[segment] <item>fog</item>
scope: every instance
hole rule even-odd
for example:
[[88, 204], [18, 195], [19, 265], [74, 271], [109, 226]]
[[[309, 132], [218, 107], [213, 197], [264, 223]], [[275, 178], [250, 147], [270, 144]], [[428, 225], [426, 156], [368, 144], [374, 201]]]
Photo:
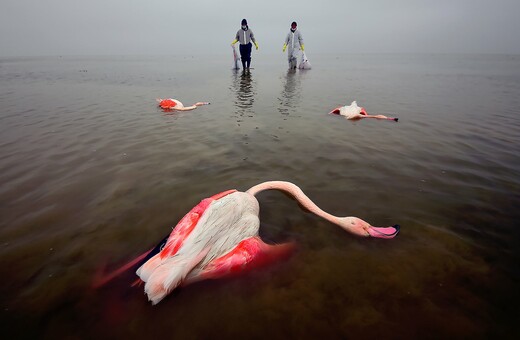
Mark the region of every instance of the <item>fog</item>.
[[307, 53], [485, 53], [520, 54], [520, 19], [520, 0], [437, 0], [394, 0], [336, 1], [332, 0], [312, 1], [231, 1], [103, 0], [80, 1], [76, 0], [0, 0], [0, 56], [97, 55], [225, 54], [229, 52], [229, 45], [233, 39], [242, 19], [246, 18], [259, 43], [259, 53], [281, 53], [283, 42], [292, 21], [297, 21], [304, 38]]

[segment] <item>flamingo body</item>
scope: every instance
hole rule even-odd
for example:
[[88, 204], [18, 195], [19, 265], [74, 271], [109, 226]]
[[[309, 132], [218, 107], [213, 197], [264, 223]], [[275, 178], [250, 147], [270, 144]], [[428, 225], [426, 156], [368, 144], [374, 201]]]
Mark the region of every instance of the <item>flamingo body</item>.
[[334, 114], [336, 114], [344, 116], [348, 119], [350, 119], [363, 118], [360, 116], [367, 115], [366, 110], [362, 107], [358, 106], [356, 101], [354, 101], [349, 105], [336, 108], [329, 113]]
[[[156, 304], [190, 275], [189, 280], [193, 282], [199, 280], [198, 276], [203, 276], [205, 267], [214, 260], [219, 258], [228, 253], [245, 239], [258, 236], [259, 222], [258, 214], [259, 208], [258, 203], [254, 197], [242, 192], [231, 191], [203, 200], [187, 214], [183, 218], [172, 232], [164, 248], [157, 254], [151, 258], [137, 270], [137, 274], [145, 283], [145, 291], [152, 303]], [[214, 276], [219, 272], [218, 267], [223, 267], [215, 264], [211, 271]]]
[[157, 100], [159, 104], [158, 105], [163, 109], [170, 109], [181, 108], [185, 106], [179, 101], [175, 99], [167, 98], [169, 99], [159, 99], [161, 98], [157, 99]]
[[295, 185], [288, 182], [273, 181], [259, 184], [244, 192], [229, 190], [203, 200], [185, 215], [171, 233], [162, 249], [152, 256], [135, 272], [145, 284], [145, 292], [153, 305], [160, 302], [164, 297], [181, 284], [187, 284], [206, 279], [213, 279], [230, 276], [259, 265], [269, 263], [289, 254], [293, 244], [269, 245], [263, 242], [258, 235], [259, 227], [259, 205], [255, 195], [262, 191], [272, 189], [281, 190], [290, 194], [309, 211], [333, 223], [354, 234], [365, 237], [394, 238], [399, 231], [399, 226], [377, 228], [356, 217], [336, 217], [325, 212], [318, 207]]

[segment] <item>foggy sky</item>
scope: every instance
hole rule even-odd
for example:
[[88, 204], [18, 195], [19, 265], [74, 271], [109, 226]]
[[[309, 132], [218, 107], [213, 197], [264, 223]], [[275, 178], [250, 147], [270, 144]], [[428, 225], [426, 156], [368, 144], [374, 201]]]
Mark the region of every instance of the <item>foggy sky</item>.
[[246, 18], [258, 41], [260, 48], [259, 53], [280, 53], [291, 22], [296, 20], [305, 40], [306, 51], [314, 53], [485, 53], [520, 54], [520, 0], [372, 0], [357, 1], [339, 0], [305, 0], [295, 1], [265, 0], [261, 1], [189, 0], [0, 0], [0, 56], [115, 55], [225, 54], [229, 52], [229, 46], [240, 26], [241, 19]]

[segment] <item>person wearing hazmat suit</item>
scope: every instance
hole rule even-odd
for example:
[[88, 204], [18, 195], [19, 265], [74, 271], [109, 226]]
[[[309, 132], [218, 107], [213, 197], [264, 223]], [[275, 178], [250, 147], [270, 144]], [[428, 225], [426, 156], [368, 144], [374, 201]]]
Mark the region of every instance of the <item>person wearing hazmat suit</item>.
[[255, 45], [257, 51], [258, 49], [258, 44], [251, 29], [249, 27], [246, 19], [243, 19], [241, 23], [241, 27], [236, 34], [235, 40], [231, 44], [232, 47], [236, 42], [240, 42], [239, 52], [240, 50], [241, 59], [243, 67], [243, 70], [249, 70], [251, 61], [251, 53], [252, 47], [251, 40]]
[[297, 63], [297, 59], [299, 54], [299, 50], [304, 51], [304, 43], [303, 38], [301, 32], [297, 28], [297, 22], [292, 22], [290, 30], [285, 40], [283, 47], [283, 51], [284, 53], [288, 46], [288, 61], [290, 69], [296, 69]]

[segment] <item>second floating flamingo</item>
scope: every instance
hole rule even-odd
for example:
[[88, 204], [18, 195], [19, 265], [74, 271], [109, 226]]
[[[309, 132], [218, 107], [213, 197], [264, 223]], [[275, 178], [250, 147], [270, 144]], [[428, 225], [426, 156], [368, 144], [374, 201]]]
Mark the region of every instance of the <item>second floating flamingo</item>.
[[391, 120], [397, 122], [399, 118], [394, 118], [383, 115], [371, 115], [367, 114], [365, 108], [358, 106], [356, 101], [352, 101], [351, 105], [346, 106], [338, 107], [328, 113], [333, 114], [341, 115], [345, 117], [350, 120], [357, 120], [365, 118], [371, 118], [387, 120]]

